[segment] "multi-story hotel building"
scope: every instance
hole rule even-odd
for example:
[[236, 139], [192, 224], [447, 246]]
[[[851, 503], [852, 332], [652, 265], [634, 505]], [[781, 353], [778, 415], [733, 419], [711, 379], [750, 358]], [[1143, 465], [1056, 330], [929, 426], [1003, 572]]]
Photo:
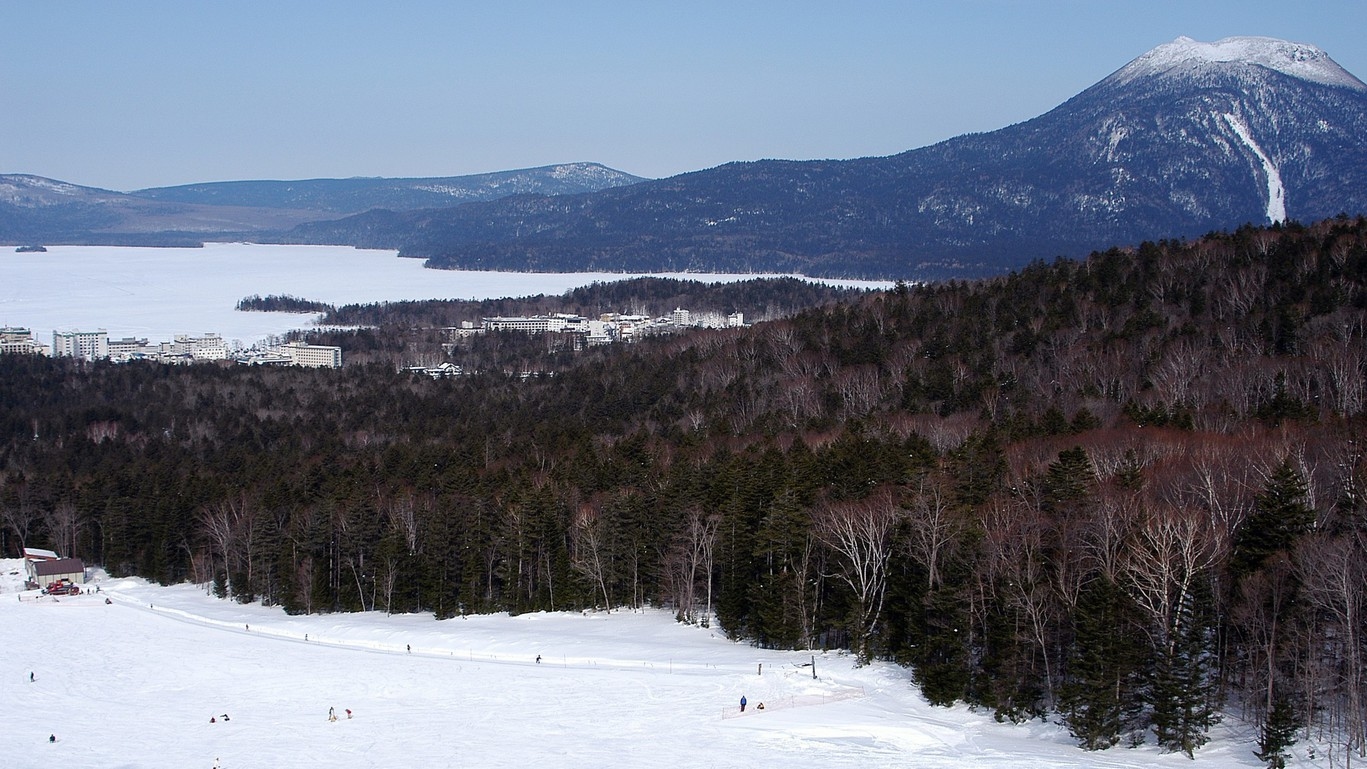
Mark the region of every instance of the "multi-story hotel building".
[[56, 357], [74, 357], [88, 360], [107, 359], [109, 355], [108, 335], [106, 330], [102, 329], [92, 332], [83, 332], [78, 330], [66, 331], [54, 331], [54, 337], [52, 355]]

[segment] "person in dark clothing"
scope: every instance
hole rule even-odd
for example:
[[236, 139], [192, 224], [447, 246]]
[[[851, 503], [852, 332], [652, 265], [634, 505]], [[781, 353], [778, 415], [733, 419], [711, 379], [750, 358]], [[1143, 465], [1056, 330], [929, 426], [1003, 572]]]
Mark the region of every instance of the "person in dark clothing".
[[747, 703], [747, 698], [743, 695], [740, 700], [740, 711], [744, 713]]

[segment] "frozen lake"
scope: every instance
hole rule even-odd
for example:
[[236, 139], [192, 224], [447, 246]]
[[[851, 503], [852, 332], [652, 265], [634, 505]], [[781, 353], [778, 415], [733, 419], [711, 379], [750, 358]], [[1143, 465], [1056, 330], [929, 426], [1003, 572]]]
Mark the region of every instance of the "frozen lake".
[[[266, 338], [311, 325], [316, 316], [308, 315], [235, 311], [236, 302], [250, 295], [287, 295], [336, 305], [385, 301], [440, 299], [480, 299], [562, 293], [577, 286], [636, 277], [618, 273], [524, 273], [429, 270], [418, 259], [399, 258], [394, 251], [362, 250], [341, 246], [292, 246], [225, 243], [196, 249], [87, 246], [49, 246], [47, 253], [0, 253], [0, 326], [29, 327], [40, 342], [51, 343], [53, 330], [107, 330], [111, 339], [143, 336], [152, 342], [169, 341], [177, 334], [199, 335], [209, 331], [246, 346]], [[750, 275], [672, 274], [676, 277], [712, 282], [745, 279]], [[841, 281], [847, 285], [883, 287], [891, 284], [866, 281]]]

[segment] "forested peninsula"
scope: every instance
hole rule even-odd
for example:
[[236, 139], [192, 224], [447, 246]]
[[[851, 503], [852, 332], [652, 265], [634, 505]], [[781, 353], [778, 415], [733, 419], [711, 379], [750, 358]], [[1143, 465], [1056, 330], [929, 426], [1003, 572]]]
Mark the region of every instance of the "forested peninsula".
[[[1089, 750], [1155, 737], [1167, 750], [1193, 753], [1221, 711], [1258, 725], [1261, 749], [1273, 758], [1302, 727], [1361, 752], [1367, 715], [1367, 415], [1367, 219], [1343, 217], [1309, 225], [1282, 223], [1032, 265], [1004, 277], [866, 292], [748, 328], [705, 330], [592, 349], [499, 334], [439, 349], [468, 373], [443, 380], [405, 373], [373, 351], [340, 371], [92, 362], [0, 355], [0, 510], [5, 554], [38, 545], [161, 582], [192, 580], [239, 601], [261, 600], [293, 612], [430, 612], [440, 619], [471, 613], [670, 607], [683, 622], [717, 623], [727, 635], [765, 647], [847, 649], [861, 660], [896, 660], [933, 703], [968, 702], [1010, 720], [1057, 716]], [[328, 331], [327, 344], [439, 338], [439, 326], [406, 309], [362, 332]]]

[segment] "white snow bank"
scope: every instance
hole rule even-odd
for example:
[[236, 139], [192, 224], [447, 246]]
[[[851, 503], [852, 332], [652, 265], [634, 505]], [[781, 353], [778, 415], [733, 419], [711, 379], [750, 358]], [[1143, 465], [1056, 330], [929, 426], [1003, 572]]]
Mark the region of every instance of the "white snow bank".
[[[846, 655], [763, 650], [729, 641], [709, 630], [679, 625], [668, 612], [502, 615], [435, 621], [431, 615], [362, 614], [290, 616], [275, 608], [217, 600], [196, 586], [157, 587], [136, 579], [99, 579], [86, 594], [54, 600], [23, 589], [20, 561], [0, 561], [0, 757], [4, 767], [28, 768], [249, 767], [564, 767], [640, 766], [829, 769], [843, 767], [1188, 767], [1186, 757], [1160, 754], [1152, 747], [1090, 754], [1074, 747], [1063, 729], [1051, 724], [1006, 725], [963, 707], [933, 709], [917, 695], [904, 669], [882, 663], [856, 669]], [[1248, 767], [1249, 745], [1225, 737], [1197, 754], [1202, 767]], [[742, 716], [737, 703], [744, 694], [751, 706]], [[807, 665], [815, 656], [817, 679]]]

